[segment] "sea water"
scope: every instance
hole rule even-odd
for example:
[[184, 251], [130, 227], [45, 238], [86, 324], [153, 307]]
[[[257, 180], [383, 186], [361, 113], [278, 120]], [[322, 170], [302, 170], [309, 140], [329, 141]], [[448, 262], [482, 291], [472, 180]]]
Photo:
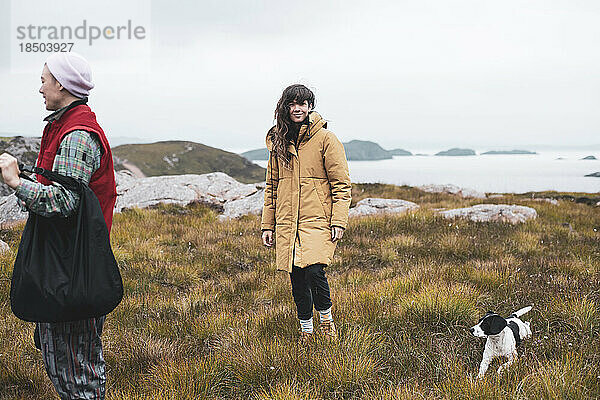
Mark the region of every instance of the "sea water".
[[[586, 174], [600, 172], [600, 160], [581, 160], [585, 156], [594, 155], [600, 159], [600, 154], [583, 150], [578, 150], [541, 152], [533, 155], [487, 155], [465, 156], [435, 156], [431, 155], [415, 156], [397, 156], [392, 159], [375, 161], [349, 161], [350, 176], [353, 182], [373, 182], [415, 186], [430, 184], [452, 184], [466, 188], [470, 188], [489, 193], [517, 193], [552, 190], [564, 192], [577, 192], [596, 193], [600, 192], [600, 177], [585, 177]], [[266, 168], [267, 161], [253, 161]]]

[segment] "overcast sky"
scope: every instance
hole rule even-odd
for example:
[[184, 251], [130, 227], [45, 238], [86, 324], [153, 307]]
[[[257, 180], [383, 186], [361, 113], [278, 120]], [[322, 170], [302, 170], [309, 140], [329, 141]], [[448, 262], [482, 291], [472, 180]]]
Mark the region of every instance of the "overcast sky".
[[[91, 66], [96, 84], [89, 101], [109, 137], [136, 137], [147, 141], [181, 139], [190, 140], [233, 151], [263, 147], [265, 133], [273, 122], [273, 109], [284, 87], [292, 83], [303, 83], [315, 90], [318, 110], [329, 122], [329, 128], [342, 140], [360, 139], [378, 142], [385, 148], [441, 148], [461, 145], [480, 149], [534, 145], [600, 145], [600, 2], [596, 0], [493, 1], [489, 0], [339, 1], [155, 1], [149, 2], [149, 56], [141, 61], [125, 57], [113, 61], [109, 52], [94, 54], [98, 46], [78, 49], [82, 55], [99, 60]], [[0, 0], [0, 132], [39, 137], [46, 114], [39, 90], [39, 73], [11, 73], [11, 5], [10, 0]], [[43, 14], [46, 6], [61, 10], [62, 18], [69, 20], [71, 7], [60, 2], [28, 1], [28, 6]], [[129, 19], [114, 7], [115, 20]], [[82, 22], [78, 14], [71, 19], [74, 26]], [[94, 9], [88, 18], [93, 22]]]

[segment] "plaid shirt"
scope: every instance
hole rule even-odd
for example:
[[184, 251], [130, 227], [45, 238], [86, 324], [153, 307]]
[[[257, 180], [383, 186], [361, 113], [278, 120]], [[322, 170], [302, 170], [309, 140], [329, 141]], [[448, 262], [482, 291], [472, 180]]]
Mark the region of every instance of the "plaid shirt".
[[[53, 164], [53, 171], [89, 183], [92, 175], [99, 167], [102, 154], [100, 142], [96, 136], [86, 131], [76, 130], [65, 136], [61, 143]], [[21, 178], [21, 184], [15, 189], [22, 208], [46, 217], [55, 216], [69, 217], [79, 206], [79, 195], [66, 189], [61, 185], [57, 183], [47, 186], [37, 182], [32, 182]], [[49, 116], [46, 120], [53, 120], [62, 117], [61, 109]]]

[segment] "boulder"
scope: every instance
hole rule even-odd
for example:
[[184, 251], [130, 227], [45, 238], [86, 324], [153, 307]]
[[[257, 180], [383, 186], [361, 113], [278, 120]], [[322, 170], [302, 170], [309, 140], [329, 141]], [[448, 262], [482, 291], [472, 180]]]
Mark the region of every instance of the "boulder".
[[587, 156], [581, 159], [582, 160], [596, 160], [598, 159], [594, 156], [592, 155], [588, 155], [590, 156]]
[[223, 204], [223, 212], [219, 217], [220, 220], [225, 220], [235, 218], [248, 214], [261, 215], [264, 201], [264, 189], [246, 197], [226, 202]]
[[2, 254], [10, 250], [10, 248], [8, 244], [1, 240], [0, 241], [0, 254]]
[[[29, 165], [34, 165], [39, 151], [41, 139], [42, 138], [16, 136], [10, 138], [0, 139], [0, 154], [5, 152], [10, 154], [14, 157], [18, 159], [19, 162]], [[2, 182], [0, 182], [0, 196], [8, 196], [14, 191]]]
[[420, 206], [412, 202], [399, 199], [368, 198], [367, 198], [359, 201], [355, 207], [350, 209], [349, 216], [351, 217], [380, 214], [396, 214], [416, 210]]
[[534, 219], [538, 216], [536, 210], [530, 207], [514, 205], [498, 204], [480, 204], [471, 207], [447, 210], [438, 213], [446, 218], [465, 218], [477, 222], [507, 222], [512, 224], [521, 223], [530, 219]]
[[0, 197], [0, 224], [2, 224], [26, 220], [28, 216], [28, 212], [23, 212], [17, 202], [17, 197], [13, 194], [8, 196]]
[[117, 174], [117, 199], [114, 211], [119, 212], [126, 208], [136, 207], [143, 208], [162, 203], [170, 203], [184, 206], [194, 201], [205, 202], [210, 204], [223, 205], [227, 202], [244, 198], [254, 194], [260, 190], [253, 184], [242, 184], [224, 173], [217, 172], [200, 175], [193, 174], [161, 176], [142, 178], [135, 178], [131, 172], [120, 170]]
[[528, 199], [529, 201], [544, 202], [551, 203], [549, 204], [555, 205], [559, 205], [559, 204], [558, 200], [551, 198], [534, 198], [532, 199]]
[[418, 189], [431, 193], [443, 193], [452, 194], [460, 196], [464, 198], [479, 198], [481, 199], [486, 198], [486, 194], [478, 191], [474, 189], [466, 188], [461, 188], [455, 185], [451, 184], [440, 185], [434, 184], [419, 186]]

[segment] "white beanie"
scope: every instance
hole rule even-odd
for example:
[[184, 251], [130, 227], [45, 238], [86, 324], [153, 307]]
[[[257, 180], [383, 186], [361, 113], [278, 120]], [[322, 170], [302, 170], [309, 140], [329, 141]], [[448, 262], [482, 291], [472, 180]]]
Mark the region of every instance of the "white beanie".
[[89, 90], [93, 88], [90, 65], [85, 58], [78, 54], [73, 52], [60, 52], [50, 55], [46, 61], [46, 64], [50, 72], [61, 85], [74, 96], [81, 98], [89, 96]]

